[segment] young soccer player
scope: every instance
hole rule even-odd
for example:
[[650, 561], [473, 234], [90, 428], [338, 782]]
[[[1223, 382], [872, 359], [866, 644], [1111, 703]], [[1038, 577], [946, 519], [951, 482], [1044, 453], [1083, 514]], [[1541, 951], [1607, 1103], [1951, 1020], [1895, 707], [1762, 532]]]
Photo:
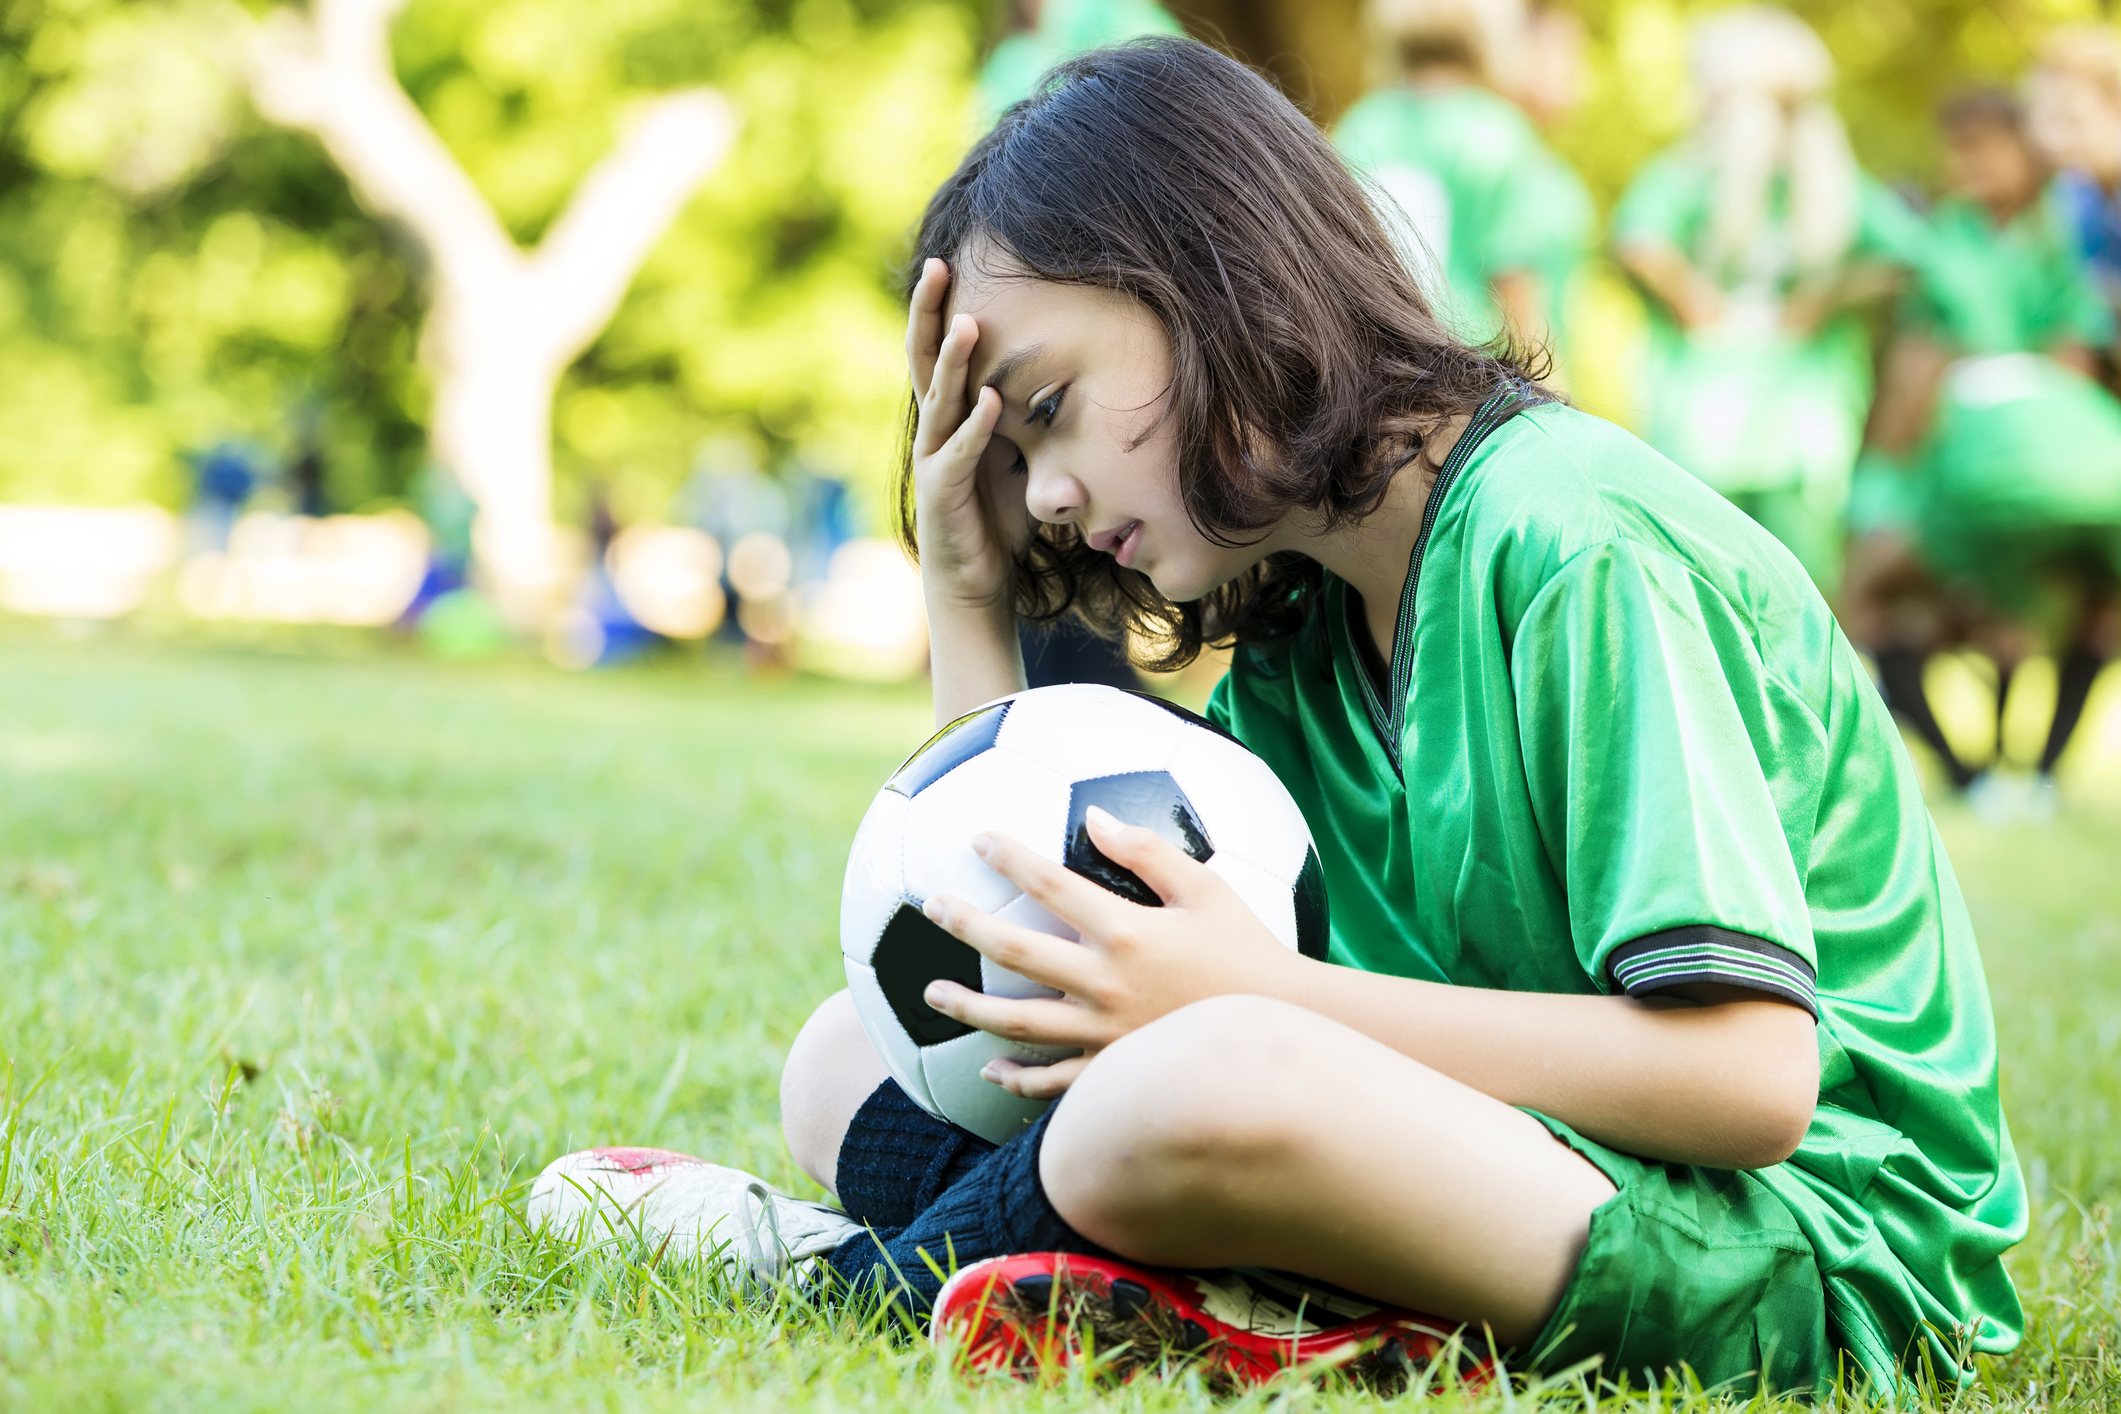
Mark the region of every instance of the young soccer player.
[[1552, 347], [1560, 278], [1588, 240], [1592, 213], [1559, 158], [1547, 148], [1526, 113], [1497, 90], [1519, 88], [1516, 59], [1526, 47], [1527, 18], [1520, 0], [1372, 0], [1369, 22], [1393, 79], [1351, 106], [1334, 128], [1335, 143], [1380, 193], [1403, 254], [1456, 334], [1474, 344], [1486, 343], [1507, 328], [1532, 345]]
[[1832, 587], [1841, 565], [1843, 514], [1871, 390], [1871, 350], [1855, 307], [1890, 292], [1895, 271], [1920, 244], [1914, 214], [1859, 170], [1828, 94], [1834, 72], [1828, 50], [1800, 20], [1780, 9], [1742, 4], [1696, 22], [1689, 59], [1702, 113], [1693, 135], [1643, 166], [1612, 216], [1615, 256], [1649, 296], [1652, 336], [1644, 376], [1645, 439], [1741, 506], [1785, 543], [1822, 586]]
[[[1800, 1389], [1933, 1367], [1947, 1383], [2018, 1339], [2021, 1312], [1999, 1255], [2024, 1232], [2025, 1196], [1998, 1101], [1992, 1018], [1967, 914], [1888, 715], [1802, 568], [1742, 514], [1622, 430], [1544, 397], [1514, 362], [1467, 346], [1438, 323], [1358, 184], [1307, 120], [1257, 75], [1192, 41], [1155, 41], [1080, 57], [979, 143], [932, 201], [919, 233], [907, 347], [918, 401], [906, 485], [931, 617], [938, 722], [1019, 688], [1015, 619], [1065, 605], [1111, 632], [1132, 625], [1182, 656], [1219, 637], [1239, 644], [1210, 714], [1268, 761], [1300, 801], [1317, 840], [1333, 905], [1331, 962], [1289, 954], [1214, 876], [1146, 831], [1092, 816], [1097, 846], [1156, 887], [1162, 908], [1134, 907], [999, 836], [975, 841], [982, 858], [1083, 934], [1081, 944], [1006, 925], [946, 896], [930, 914], [981, 953], [1066, 995], [1016, 1002], [937, 981], [925, 1000], [971, 1026], [1082, 1053], [1048, 1067], [991, 1066], [995, 1083], [1058, 1104], [999, 1149], [921, 1113], [887, 1078], [843, 995], [822, 1005], [792, 1047], [782, 1086], [789, 1145], [846, 1216], [696, 1160], [630, 1151], [568, 1156], [539, 1180], [533, 1214], [562, 1223], [597, 1200], [627, 1203], [652, 1242], [718, 1232], [750, 1271], [799, 1263], [827, 1289], [883, 1287], [911, 1307], [939, 1300], [934, 1264], [961, 1266], [937, 1319], [987, 1342], [1007, 1310], [1083, 1301], [1103, 1335], [1199, 1334], [1204, 1360], [1241, 1348], [1243, 1303], [1215, 1276], [1174, 1317], [1172, 1269], [1262, 1269], [1325, 1282], [1334, 1302], [1427, 1311], [1546, 1369], [1589, 1358], [1636, 1381], [1687, 1366], [1710, 1384]], [[1083, 1253], [1133, 1277], [1069, 1286]]]
[[[2044, 634], [2056, 638], [2062, 666], [2055, 717], [2025, 807], [2037, 813], [2052, 807], [2051, 778], [2104, 658], [2099, 651], [2100, 545], [2120, 537], [2097, 529], [2121, 512], [2121, 407], [2090, 381], [2113, 338], [2113, 319], [2077, 245], [2067, 190], [2051, 184], [2018, 102], [2002, 92], [1976, 91], [1952, 100], [1939, 112], [1950, 189], [1929, 215], [1921, 270], [1887, 360], [1855, 493], [1843, 619], [1854, 639], [1873, 653], [1886, 699], [1937, 754], [1952, 782], [1993, 811], [2012, 798], [2010, 785], [1958, 757], [1923, 692], [1923, 666], [1932, 651], [1953, 642], [1977, 642], [1998, 665], [1996, 759], [2014, 669]], [[2037, 612], [2043, 584], [2060, 588], [2049, 615]]]

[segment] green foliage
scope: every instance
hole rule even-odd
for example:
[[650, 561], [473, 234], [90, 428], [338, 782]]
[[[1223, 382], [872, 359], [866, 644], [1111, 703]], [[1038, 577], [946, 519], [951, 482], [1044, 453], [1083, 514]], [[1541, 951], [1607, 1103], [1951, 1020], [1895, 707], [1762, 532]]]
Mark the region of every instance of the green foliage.
[[[917, 206], [966, 141], [975, 23], [968, 0], [635, 0], [587, 6], [564, 0], [415, 0], [396, 25], [395, 50], [406, 87], [519, 241], [535, 242], [644, 95], [709, 82], [735, 99], [747, 124], [737, 147], [657, 250], [611, 329], [572, 374], [556, 408], [562, 478], [613, 480], [626, 511], [653, 511], [684, 476], [705, 433], [734, 434], [770, 458], [799, 452], [830, 468], [873, 479], [886, 463], [901, 381], [895, 265]], [[321, 415], [335, 497], [348, 505], [403, 493], [424, 458], [425, 387], [415, 340], [426, 305], [416, 250], [357, 204], [319, 144], [258, 119], [238, 83], [250, 17], [227, 0], [12, 0], [0, 14], [0, 499], [182, 499], [181, 451], [236, 434], [284, 449], [300, 416]]]
[[[960, 1381], [924, 1341], [901, 1342], [847, 1317], [729, 1303], [711, 1276], [622, 1242], [585, 1260], [522, 1231], [526, 1179], [557, 1153], [594, 1143], [644, 1141], [707, 1154], [802, 1188], [777, 1134], [776, 1070], [806, 1011], [841, 982], [833, 918], [846, 843], [875, 786], [929, 727], [923, 696], [669, 666], [574, 677], [508, 664], [472, 671], [398, 656], [294, 659], [97, 644], [41, 647], [15, 632], [0, 643], [0, 1039], [0, 1409], [897, 1409], [1052, 1411], [1366, 1410], [1376, 1401], [1329, 1387], [1215, 1403], [1194, 1384], [1151, 1381], [1108, 1393]], [[1961, 1410], [2121, 1409], [2121, 1259], [2110, 1217], [2121, 1190], [2121, 931], [2110, 815], [2079, 815], [2046, 832], [1994, 833], [1953, 808], [1940, 817], [1983, 938], [2002, 1029], [2006, 1099], [2034, 1197], [2034, 1231], [2012, 1261], [2033, 1322], [2025, 1345], [1949, 1406]], [[1534, 1398], [1443, 1396], [1425, 1407], [1594, 1413], [1600, 1407], [1565, 1388]], [[1678, 1389], [1625, 1408], [1699, 1414], [1728, 1407]]]

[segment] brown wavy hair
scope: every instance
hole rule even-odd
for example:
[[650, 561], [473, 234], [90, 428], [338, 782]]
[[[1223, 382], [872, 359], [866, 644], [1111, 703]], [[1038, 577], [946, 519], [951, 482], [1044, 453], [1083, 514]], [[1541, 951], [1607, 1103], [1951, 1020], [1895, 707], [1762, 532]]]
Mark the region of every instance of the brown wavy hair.
[[[1220, 544], [1243, 544], [1298, 510], [1332, 527], [1363, 518], [1382, 502], [1393, 476], [1421, 452], [1424, 428], [1476, 410], [1506, 382], [1534, 378], [1527, 359], [1506, 344], [1476, 349], [1449, 334], [1431, 308], [1358, 183], [1317, 128], [1262, 77], [1196, 40], [1155, 38], [1090, 52], [1053, 69], [1034, 96], [1009, 109], [932, 198], [920, 226], [905, 289], [932, 256], [958, 267], [969, 257], [994, 274], [1113, 289], [1152, 310], [1172, 343], [1174, 371], [1165, 417], [1176, 422], [1181, 500], [1199, 531]], [[1044, 624], [1070, 614], [1099, 635], [1149, 652], [1143, 666], [1167, 671], [1192, 661], [1205, 645], [1284, 638], [1303, 625], [1323, 573], [1299, 553], [1280, 553], [1194, 602], [1171, 603], [1141, 574], [1088, 547], [1072, 525], [1041, 524], [1018, 563], [1014, 598], [1020, 616]], [[910, 406], [896, 495], [900, 541], [914, 550], [911, 440], [918, 405]]]

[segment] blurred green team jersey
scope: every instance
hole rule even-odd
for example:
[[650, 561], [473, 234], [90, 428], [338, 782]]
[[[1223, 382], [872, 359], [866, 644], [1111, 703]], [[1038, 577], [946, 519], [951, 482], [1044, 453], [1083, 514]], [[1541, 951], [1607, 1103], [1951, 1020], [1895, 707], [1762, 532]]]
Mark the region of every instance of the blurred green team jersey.
[[2046, 352], [2066, 343], [2101, 348], [2114, 342], [2113, 316], [2097, 287], [2051, 190], [2000, 228], [1985, 208], [1959, 197], [1942, 200], [1929, 217], [1919, 285], [1909, 303], [1907, 322], [1962, 353]]
[[1688, 982], [1738, 985], [1800, 1004], [1816, 1014], [1822, 1089], [1811, 1129], [1790, 1161], [1759, 1171], [1815, 1248], [1836, 1339], [1876, 1381], [1926, 1358], [1949, 1380], [1966, 1350], [2005, 1352], [2019, 1341], [2023, 1313], [1999, 1257], [2026, 1232], [2027, 1201], [1999, 1100], [1994, 1021], [1970, 920], [1898, 733], [1860, 662], [1798, 564], [1740, 512], [1621, 429], [1552, 402], [1518, 414], [1481, 439], [1478, 419], [1439, 475], [1403, 594], [1390, 668], [1369, 648], [1356, 595], [1329, 575], [1310, 623], [1286, 643], [1241, 646], [1209, 713], [1267, 761], [1298, 799], [1320, 848], [1331, 904], [1332, 961], [1447, 984], [1532, 992], [1648, 994]]
[[1469, 341], [1485, 342], [1499, 331], [1501, 319], [1490, 288], [1495, 278], [1510, 271], [1542, 271], [1557, 248], [1582, 239], [1583, 211], [1574, 194], [1552, 176], [1559, 161], [1545, 146], [1528, 118], [1513, 104], [1486, 89], [1469, 84], [1435, 88], [1400, 86], [1377, 89], [1356, 103], [1336, 124], [1333, 137], [1348, 162], [1392, 202], [1385, 216], [1410, 264], [1424, 277], [1425, 288], [1439, 293], [1453, 328]]
[[[1788, 216], [1787, 183], [1776, 181], [1756, 237], [1733, 263], [1717, 265], [1706, 248], [1717, 174], [1706, 154], [1694, 144], [1681, 144], [1644, 165], [1613, 214], [1613, 244], [1656, 243], [1674, 248], [1720, 287], [1725, 315], [1716, 326], [1683, 330], [1659, 301], [1650, 300], [1650, 338], [1643, 371], [1641, 432], [1651, 445], [1727, 496], [1741, 498], [1773, 525], [1819, 583], [1830, 585], [1839, 567], [1842, 517], [1871, 395], [1872, 358], [1867, 330], [1857, 316], [1844, 312], [1805, 336], [1782, 328], [1783, 304], [1799, 278]], [[1857, 230], [1843, 261], [1916, 266], [1925, 251], [1921, 219], [1882, 185], [1863, 177], [1858, 188]]]
[[1155, 0], [1043, 0], [1035, 30], [1011, 35], [1000, 42], [983, 67], [976, 86], [983, 121], [991, 124], [1006, 108], [1032, 95], [1040, 78], [1053, 66], [1086, 50], [1150, 35], [1183, 35], [1183, 27]]

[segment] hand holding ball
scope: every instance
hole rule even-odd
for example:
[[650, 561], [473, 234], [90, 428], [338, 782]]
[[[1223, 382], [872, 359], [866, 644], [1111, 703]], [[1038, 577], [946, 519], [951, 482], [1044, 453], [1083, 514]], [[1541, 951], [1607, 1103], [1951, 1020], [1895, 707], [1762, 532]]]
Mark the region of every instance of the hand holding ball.
[[1085, 822], [1096, 806], [1127, 824], [1147, 827], [1224, 879], [1284, 947], [1323, 958], [1329, 927], [1322, 873], [1300, 810], [1269, 768], [1227, 734], [1197, 716], [1157, 699], [1106, 687], [1075, 685], [1027, 691], [991, 704], [945, 727], [899, 768], [872, 805], [855, 838], [843, 892], [841, 934], [850, 988], [865, 1030], [902, 1088], [930, 1112], [998, 1143], [1017, 1133], [1047, 1106], [1009, 1093], [980, 1075], [992, 1058], [1047, 1065], [1069, 1052], [1017, 1043], [976, 1030], [931, 1008], [922, 995], [940, 977], [994, 997], [1052, 997], [1058, 993], [994, 964], [922, 914], [929, 897], [949, 893], [1000, 920], [1072, 940], [1076, 934], [976, 856], [970, 842], [984, 830], [1003, 834], [1135, 904], [1158, 906], [1161, 900], [1141, 879], [1097, 850]]

